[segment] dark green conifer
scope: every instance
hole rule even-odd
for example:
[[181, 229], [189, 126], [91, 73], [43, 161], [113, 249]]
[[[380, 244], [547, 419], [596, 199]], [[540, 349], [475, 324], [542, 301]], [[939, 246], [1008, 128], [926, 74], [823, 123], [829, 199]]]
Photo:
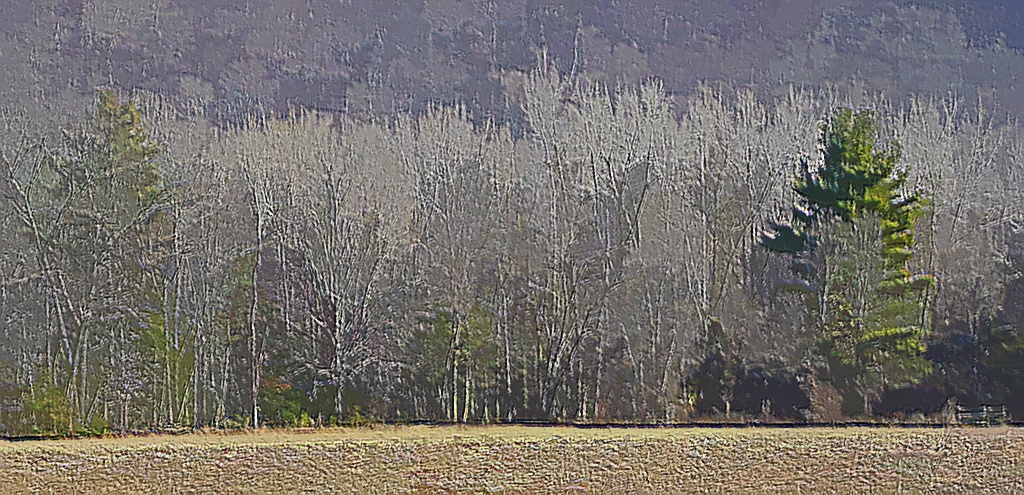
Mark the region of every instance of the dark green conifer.
[[801, 293], [809, 310], [809, 325], [817, 329], [828, 373], [849, 369], [853, 377], [832, 376], [834, 383], [853, 383], [866, 409], [870, 398], [875, 397], [886, 387], [916, 381], [928, 368], [923, 356], [922, 293], [933, 281], [932, 276], [912, 274], [908, 266], [913, 255], [914, 225], [926, 205], [918, 195], [905, 192], [907, 171], [899, 168], [900, 148], [895, 140], [878, 145], [879, 127], [872, 111], [840, 108], [822, 128], [823, 164], [813, 167], [804, 162], [803, 173], [794, 186], [800, 202], [794, 207], [791, 224], [772, 224], [773, 232], [762, 241], [769, 250], [792, 255], [795, 278], [784, 285]]

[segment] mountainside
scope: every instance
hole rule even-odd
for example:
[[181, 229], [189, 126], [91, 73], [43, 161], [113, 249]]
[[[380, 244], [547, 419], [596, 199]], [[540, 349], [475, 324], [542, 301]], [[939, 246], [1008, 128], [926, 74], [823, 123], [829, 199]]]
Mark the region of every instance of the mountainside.
[[4, 0], [0, 10], [4, 100], [10, 104], [31, 95], [52, 107], [62, 100], [83, 109], [95, 86], [112, 84], [120, 89], [140, 88], [203, 101], [211, 115], [234, 119], [258, 104], [284, 112], [289, 105], [347, 112], [421, 110], [430, 102], [465, 101], [477, 120], [486, 115], [517, 121], [522, 118], [512, 75], [533, 69], [544, 48], [564, 75], [583, 73], [611, 84], [660, 77], [670, 94], [689, 94], [699, 82], [753, 85], [762, 96], [778, 95], [790, 84], [809, 87], [836, 85], [857, 93], [863, 88], [898, 97], [911, 93], [958, 93], [974, 100], [976, 93], [1016, 115], [1024, 111], [1024, 94], [1015, 86], [1024, 68], [1023, 9], [1013, 3], [989, 0], [924, 1], [782, 0], [681, 1], [677, 2], [593, 0], [570, 2], [535, 0], [507, 2], [442, 0], [438, 1], [296, 0], [121, 0], [106, 2], [51, 0], [31, 3]]

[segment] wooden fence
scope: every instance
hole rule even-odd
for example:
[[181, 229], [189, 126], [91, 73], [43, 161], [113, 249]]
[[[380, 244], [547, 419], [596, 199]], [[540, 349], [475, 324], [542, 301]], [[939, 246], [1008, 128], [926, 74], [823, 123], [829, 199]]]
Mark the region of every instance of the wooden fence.
[[984, 426], [1003, 425], [1009, 421], [1009, 417], [1006, 411], [1005, 405], [984, 405], [974, 408], [956, 405], [956, 423], [967, 425]]

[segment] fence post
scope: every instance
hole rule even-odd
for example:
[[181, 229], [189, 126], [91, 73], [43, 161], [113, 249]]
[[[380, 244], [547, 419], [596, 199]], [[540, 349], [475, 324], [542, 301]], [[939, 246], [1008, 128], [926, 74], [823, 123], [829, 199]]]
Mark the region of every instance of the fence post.
[[948, 399], [946, 404], [943, 409], [942, 418], [944, 427], [954, 426], [958, 421], [957, 415], [959, 407], [955, 396]]

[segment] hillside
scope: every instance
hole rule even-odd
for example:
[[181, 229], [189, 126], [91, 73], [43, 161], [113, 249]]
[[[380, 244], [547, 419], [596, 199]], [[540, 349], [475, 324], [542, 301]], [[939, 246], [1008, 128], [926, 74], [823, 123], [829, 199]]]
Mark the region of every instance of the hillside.
[[973, 101], [977, 94], [1017, 115], [1024, 110], [1024, 94], [1016, 86], [1024, 68], [1022, 10], [1013, 3], [988, 0], [926, 1], [828, 0], [711, 2], [694, 0], [674, 2], [589, 0], [573, 2], [543, 1], [462, 1], [272, 0], [257, 2], [238, 0], [120, 0], [116, 1], [46, 0], [25, 8], [23, 2], [4, 0], [0, 21], [4, 101], [27, 107], [33, 101], [84, 108], [94, 86], [111, 84], [124, 90], [139, 88], [203, 101], [210, 115], [235, 120], [258, 103], [284, 112], [290, 105], [347, 112], [421, 110], [430, 102], [466, 101], [477, 119], [487, 115], [522, 123], [515, 83], [506, 76], [534, 69], [543, 46], [564, 74], [585, 73], [598, 80], [634, 84], [653, 76], [663, 80], [669, 94], [689, 95], [699, 82], [750, 85], [764, 96], [781, 95], [790, 83], [810, 88], [837, 85], [857, 93], [865, 89], [900, 98], [910, 93], [961, 94]]

